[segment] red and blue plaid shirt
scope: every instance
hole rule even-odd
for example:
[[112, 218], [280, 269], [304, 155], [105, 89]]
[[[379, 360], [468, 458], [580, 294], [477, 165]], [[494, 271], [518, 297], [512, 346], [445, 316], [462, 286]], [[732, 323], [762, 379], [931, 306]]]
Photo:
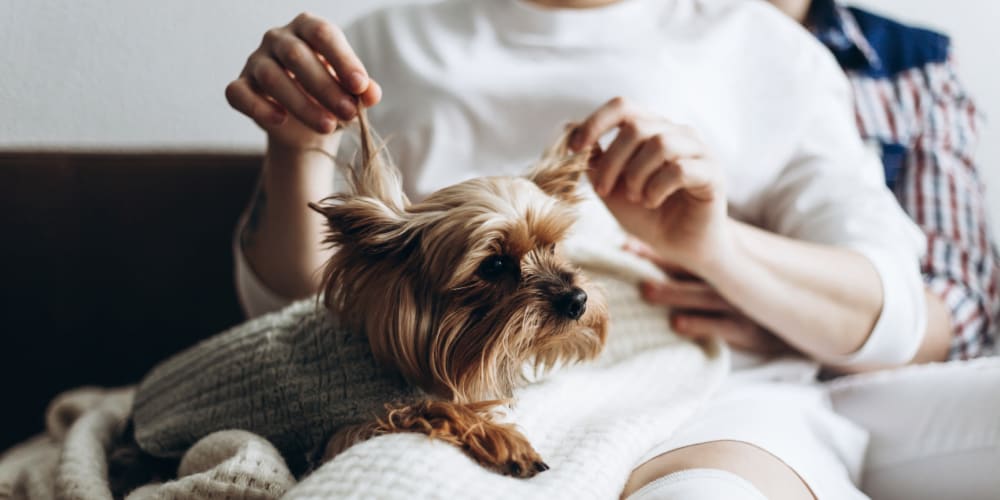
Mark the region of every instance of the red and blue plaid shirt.
[[902, 206], [927, 236], [927, 252], [921, 266], [928, 289], [942, 299], [951, 313], [954, 334], [949, 357], [955, 360], [995, 354], [1000, 307], [998, 255], [991, 235], [983, 184], [975, 163], [975, 150], [983, 118], [959, 81], [951, 58], [949, 38], [931, 31], [909, 27], [859, 9], [842, 7], [833, 0], [814, 0], [807, 22], [816, 36], [831, 50], [851, 81], [854, 90], [857, 124], [864, 139], [880, 150], [887, 183]]

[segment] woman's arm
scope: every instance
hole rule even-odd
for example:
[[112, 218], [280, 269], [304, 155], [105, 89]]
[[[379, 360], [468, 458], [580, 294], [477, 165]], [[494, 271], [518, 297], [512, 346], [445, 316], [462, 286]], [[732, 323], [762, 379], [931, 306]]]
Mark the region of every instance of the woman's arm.
[[[719, 291], [720, 295], [738, 311], [748, 311], [744, 319], [761, 326], [768, 332], [775, 332], [786, 343], [797, 350], [821, 360], [845, 357], [860, 350], [874, 330], [880, 317], [885, 293], [879, 275], [868, 259], [854, 251], [793, 240], [739, 222], [732, 222], [736, 244], [719, 265], [707, 270], [706, 285]], [[937, 297], [924, 290], [928, 317], [926, 334], [911, 362], [926, 362], [944, 360], [947, 356], [950, 324], [947, 311]], [[846, 371], [862, 371], [885, 367], [874, 365], [857, 365], [840, 368]], [[813, 335], [805, 336], [788, 333], [810, 331]]]
[[[673, 268], [647, 247], [636, 241], [630, 241], [626, 249], [660, 266], [671, 279], [644, 282], [641, 286], [642, 297], [649, 303], [669, 307], [672, 327], [677, 334], [696, 340], [719, 336], [735, 348], [764, 356], [780, 355], [798, 351], [792, 346], [728, 301], [709, 283], [685, 270]], [[925, 288], [924, 292], [928, 320], [926, 333], [912, 363], [927, 363], [946, 360], [951, 339], [951, 323], [947, 307], [935, 294]], [[846, 372], [855, 372], [889, 368], [882, 365], [837, 367]]]
[[881, 312], [884, 294], [878, 273], [867, 258], [850, 250], [794, 240], [728, 219], [733, 244], [720, 253], [713, 264], [696, 271], [728, 301], [740, 310], [748, 311], [752, 318], [798, 350], [820, 359], [846, 355], [858, 351], [875, 327]]
[[[234, 108], [254, 120], [268, 135], [268, 147], [257, 191], [244, 217], [245, 225], [238, 229], [238, 262], [245, 262], [259, 287], [270, 296], [284, 297], [289, 300], [308, 296], [317, 290], [319, 278], [316, 272], [330, 255], [322, 246], [323, 231], [322, 218], [308, 209], [307, 203], [330, 195], [334, 191], [335, 167], [330, 158], [336, 151], [340, 138], [336, 129], [356, 116], [358, 102], [370, 107], [381, 99], [381, 88], [372, 80], [339, 28], [316, 16], [301, 14], [287, 25], [267, 31], [259, 47], [251, 54], [241, 75], [226, 88], [226, 97]], [[241, 297], [255, 296], [254, 290], [241, 290]], [[244, 304], [249, 312], [262, 312], [248, 304]]]
[[[245, 222], [239, 233], [239, 244], [248, 264], [261, 283], [276, 294], [289, 299], [301, 298], [316, 292], [319, 284], [318, 270], [329, 257], [330, 251], [323, 249], [324, 219], [306, 207], [308, 202], [317, 201], [332, 193], [334, 186], [334, 166], [329, 157], [318, 149], [292, 149], [269, 144], [257, 190], [244, 218]], [[330, 150], [336, 151], [334, 142]]]
[[625, 229], [647, 243], [663, 260], [706, 279], [725, 299], [790, 344], [826, 364], [856, 367], [910, 362], [920, 348], [929, 319], [917, 262], [922, 244], [919, 232], [901, 211], [879, 177], [878, 160], [862, 146], [852, 120], [846, 83], [836, 70], [818, 77], [818, 83], [832, 83], [827, 93], [820, 85], [806, 112], [802, 133], [779, 176], [757, 193], [758, 216], [768, 232], [738, 223], [727, 216], [724, 175], [692, 130], [649, 116], [616, 99], [595, 111], [575, 132], [573, 147], [593, 146], [602, 134], [617, 128], [618, 134], [608, 149], [593, 159], [591, 177], [596, 189]]

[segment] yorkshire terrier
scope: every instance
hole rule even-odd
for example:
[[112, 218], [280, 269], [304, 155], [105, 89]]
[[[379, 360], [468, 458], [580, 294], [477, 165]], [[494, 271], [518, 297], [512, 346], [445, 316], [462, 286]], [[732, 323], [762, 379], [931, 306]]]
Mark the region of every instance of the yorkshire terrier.
[[[114, 492], [123, 493], [150, 480], [170, 477], [178, 457], [204, 436], [226, 429], [245, 429], [273, 441], [296, 472], [330, 459], [354, 443], [382, 434], [414, 431], [456, 445], [483, 466], [514, 477], [530, 477], [549, 468], [525, 437], [513, 425], [499, 421], [497, 413], [530, 374], [599, 356], [609, 331], [605, 299], [561, 253], [560, 245], [575, 222], [576, 187], [588, 165], [589, 152], [569, 153], [565, 136], [524, 176], [476, 178], [442, 189], [421, 202], [411, 204], [403, 192], [399, 172], [375, 142], [363, 111], [359, 117], [362, 159], [357, 166], [344, 170], [351, 189], [309, 206], [327, 218], [327, 243], [335, 250], [323, 271], [321, 297], [329, 313], [315, 302], [296, 304], [281, 312], [239, 325], [161, 363], [139, 384], [130, 417], [110, 456]], [[340, 386], [316, 371], [320, 366], [374, 376], [357, 387]], [[364, 396], [351, 402], [347, 394]], [[324, 396], [331, 406], [321, 407]]]
[[476, 178], [441, 189], [418, 203], [411, 203], [403, 192], [399, 172], [378, 146], [362, 111], [359, 118], [362, 157], [359, 169], [346, 169], [351, 189], [309, 206], [327, 219], [328, 233], [325, 240], [335, 251], [323, 270], [323, 303], [348, 326], [366, 335], [376, 361], [423, 391], [425, 399], [389, 409], [382, 419], [338, 430], [326, 445], [325, 461], [357, 441], [385, 433], [418, 432], [456, 445], [483, 466], [515, 477], [530, 477], [549, 468], [525, 437], [512, 425], [495, 421], [495, 409], [511, 399], [514, 389], [523, 383], [526, 366], [543, 372], [555, 366], [596, 358], [603, 348], [608, 330], [608, 316], [603, 297], [561, 253], [560, 245], [575, 222], [576, 189], [589, 161], [589, 152], [570, 153], [565, 134], [526, 175]]

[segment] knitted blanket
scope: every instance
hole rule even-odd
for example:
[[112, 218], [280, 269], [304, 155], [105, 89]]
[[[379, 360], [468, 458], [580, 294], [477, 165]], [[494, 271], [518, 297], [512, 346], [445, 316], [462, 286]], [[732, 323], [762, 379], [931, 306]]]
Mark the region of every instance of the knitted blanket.
[[199, 439], [216, 431], [230, 429], [252, 430], [274, 444], [297, 473], [305, 469], [310, 457], [317, 454], [338, 428], [368, 420], [382, 413], [386, 403], [411, 399], [420, 393], [398, 377], [378, 369], [365, 336], [342, 327], [320, 302], [314, 298], [300, 301], [278, 312], [252, 320], [211, 338], [155, 367], [138, 386], [132, 408], [136, 441], [144, 451], [159, 457], [180, 457]]
[[[170, 404], [156, 404], [147, 417], [164, 425], [150, 435], [136, 437], [165, 454], [183, 454], [177, 480], [138, 488], [128, 498], [300, 498], [452, 499], [452, 498], [616, 499], [630, 472], [648, 450], [668, 437], [713, 392], [728, 371], [728, 351], [720, 342], [697, 346], [670, 333], [665, 310], [645, 305], [639, 297], [636, 282], [658, 273], [651, 265], [619, 250], [623, 238], [608, 215], [592, 205], [584, 210], [583, 223], [567, 245], [568, 254], [605, 290], [613, 324], [603, 356], [596, 363], [561, 368], [516, 392], [516, 403], [504, 416], [518, 425], [552, 469], [528, 480], [500, 476], [475, 464], [456, 447], [415, 434], [382, 435], [347, 450], [297, 483], [278, 449], [308, 449], [322, 432], [286, 424], [300, 415], [310, 424], [326, 425], [316, 418], [336, 391], [291, 386], [279, 399], [253, 393], [254, 384], [238, 383], [258, 371], [250, 357], [242, 360], [246, 369], [230, 373], [229, 391], [216, 393], [201, 400], [220, 404], [195, 404], [193, 401], [167, 398]], [[120, 420], [129, 413], [133, 391], [83, 389], [56, 398], [48, 413], [48, 433], [0, 456], [0, 498], [109, 498], [106, 453]], [[213, 418], [228, 401], [255, 401], [274, 423], [263, 427], [271, 440], [239, 430], [214, 429]], [[255, 320], [203, 345], [243, 331], [251, 343], [265, 338], [284, 348], [278, 352], [294, 357], [296, 335], [275, 337], [275, 331], [261, 325], [283, 324], [291, 317], [300, 317], [307, 308], [302, 302], [268, 319]], [[147, 380], [156, 380], [157, 390], [202, 382], [176, 379], [180, 372], [168, 363]], [[332, 344], [317, 346], [315, 353], [349, 353], [355, 339], [344, 335]], [[156, 419], [157, 412], [193, 419], [202, 435], [184, 434], [174, 418]], [[182, 358], [185, 366], [201, 366], [208, 374], [220, 360], [199, 349], [201, 358]], [[382, 384], [377, 390], [401, 390], [394, 380], [365, 376]], [[295, 398], [325, 393], [314, 408]], [[285, 373], [263, 382], [295, 378], [298, 375]], [[330, 367], [313, 358], [304, 365]], [[343, 379], [328, 377], [326, 384], [339, 384]], [[348, 355], [351, 363], [368, 361]]]

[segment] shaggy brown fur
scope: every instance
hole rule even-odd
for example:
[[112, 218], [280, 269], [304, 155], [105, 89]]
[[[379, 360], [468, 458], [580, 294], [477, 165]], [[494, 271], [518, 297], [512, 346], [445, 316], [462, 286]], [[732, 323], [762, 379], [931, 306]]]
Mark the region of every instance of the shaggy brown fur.
[[402, 191], [399, 172], [376, 145], [363, 112], [359, 115], [362, 149], [360, 166], [347, 172], [353, 189], [309, 206], [327, 218], [329, 231], [325, 241], [336, 250], [324, 270], [323, 288], [325, 304], [349, 326], [364, 332], [380, 365], [395, 370], [434, 399], [391, 410], [381, 421], [341, 430], [327, 446], [327, 459], [357, 441], [384, 432], [418, 432], [455, 444], [480, 463], [505, 474], [527, 478], [547, 468], [530, 444], [513, 426], [495, 423], [491, 409], [512, 396], [513, 389], [523, 382], [522, 367], [532, 364], [537, 370], [596, 357], [604, 345], [607, 329], [607, 314], [602, 296], [560, 255], [559, 246], [575, 220], [576, 186], [586, 167], [589, 152], [570, 154], [564, 136], [525, 177], [477, 178], [439, 190], [420, 203], [411, 204]]

